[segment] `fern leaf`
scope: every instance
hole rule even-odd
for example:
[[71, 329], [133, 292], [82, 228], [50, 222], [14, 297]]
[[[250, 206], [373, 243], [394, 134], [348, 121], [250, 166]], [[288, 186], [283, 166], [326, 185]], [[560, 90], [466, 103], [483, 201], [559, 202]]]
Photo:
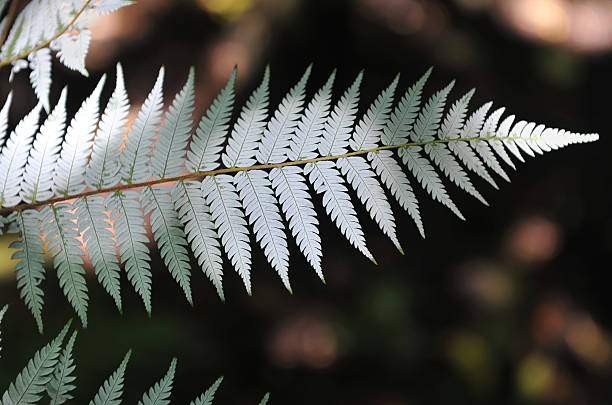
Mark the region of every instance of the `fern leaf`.
[[38, 120], [41, 106], [39, 103], [32, 111], [21, 120], [10, 136], [6, 144], [2, 149], [0, 156], [0, 206], [7, 207], [13, 206], [19, 203], [21, 199], [19, 195], [20, 193], [22, 179], [29, 152], [30, 145], [33, 137], [38, 128]]
[[207, 204], [202, 194], [200, 184], [192, 181], [180, 181], [175, 183], [171, 195], [172, 200], [177, 211], [192, 249], [199, 264], [206, 275], [213, 283], [220, 298], [224, 300], [222, 281], [223, 274], [221, 252], [217, 233]]
[[[382, 188], [370, 166], [364, 158], [359, 156], [354, 156], [337, 160], [337, 166], [357, 193], [359, 199], [363, 202], [372, 218], [376, 221], [383, 231], [392, 241], [399, 251], [403, 252], [396, 235], [394, 220], [390, 205]], [[349, 143], [351, 150], [371, 149], [377, 147], [384, 127], [388, 119], [395, 90], [399, 79], [399, 74], [393, 81], [378, 97], [359, 122]]]
[[[475, 173], [488, 182], [495, 188], [498, 189], [497, 185], [488, 172], [480, 159], [470, 147], [468, 143], [464, 142], [452, 142], [448, 144], [449, 149], [453, 152], [468, 169]], [[472, 113], [465, 123], [458, 137], [462, 139], [474, 138], [477, 137], [483, 124], [488, 108], [486, 104]]]
[[127, 0], [98, 0], [95, 6], [95, 11], [100, 15], [106, 15], [111, 13], [123, 7], [131, 5], [135, 3], [135, 1]]
[[0, 110], [0, 146], [3, 146], [6, 140], [6, 135], [8, 127], [8, 115], [12, 102], [13, 94], [11, 90], [7, 96], [3, 106]]
[[[394, 217], [380, 180], [412, 218], [424, 236], [418, 203], [407, 175], [410, 171], [428, 193], [463, 218], [444, 187], [442, 176], [486, 204], [468, 176], [470, 170], [494, 185], [489, 169], [507, 179], [501, 160], [513, 166], [511, 156], [536, 155], [573, 143], [597, 140], [597, 134], [576, 134], [510, 118], [502, 120], [503, 108], [489, 114], [490, 103], [465, 118], [473, 90], [454, 103], [444, 117], [444, 108], [453, 83], [436, 93], [421, 107], [423, 88], [431, 69], [409, 88], [392, 111], [397, 77], [384, 89], [358, 120], [357, 115], [362, 72], [332, 108], [331, 97], [335, 71], [309, 102], [304, 101], [310, 66], [268, 119], [269, 69], [241, 111], [237, 122], [229, 132], [237, 69], [199, 123], [188, 149], [194, 102], [194, 69], [162, 120], [164, 68], [160, 69], [157, 79], [130, 130], [124, 131], [129, 107], [121, 66], [117, 66], [117, 84], [94, 137], [98, 116], [98, 104], [104, 78], [80, 108], [69, 127], [58, 158], [58, 144], [63, 134], [65, 91], [30, 148], [38, 123], [39, 105], [17, 126], [0, 152], [0, 203], [3, 215], [9, 212], [9, 231], [19, 230], [17, 277], [21, 294], [41, 328], [42, 237], [48, 230], [62, 287], [84, 322], [87, 300], [80, 245], [84, 244], [99, 279], [121, 310], [119, 264], [125, 264], [128, 278], [144, 301], [147, 312], [151, 312], [151, 272], [145, 211], [165, 263], [191, 303], [188, 243], [202, 268], [223, 300], [221, 245], [251, 294], [251, 260], [250, 231], [289, 290], [287, 239], [281, 210], [300, 249], [321, 279], [321, 238], [307, 180], [321, 196], [327, 213], [349, 242], [373, 261], [347, 188], [349, 183], [373, 219], [400, 250]], [[38, 19], [40, 0], [25, 5], [22, 26], [25, 37], [16, 36], [14, 47], [23, 47], [34, 32], [45, 34], [54, 30], [30, 24], [33, 17]], [[68, 22], [82, 6], [70, 0], [55, 15], [59, 24]], [[0, 112], [0, 136], [7, 130], [10, 94]], [[122, 0], [104, 0], [81, 8], [91, 14], [103, 3], [119, 5]], [[46, 217], [42, 231], [38, 212], [28, 209], [42, 207]], [[25, 61], [15, 61], [13, 72], [22, 68]], [[69, 209], [59, 204], [76, 201]], [[396, 148], [403, 165], [392, 154]], [[74, 24], [75, 33], [86, 25]]]
[[77, 331], [74, 331], [69, 340], [66, 346], [63, 350], [60, 356], [53, 375], [46, 388], [48, 396], [51, 398], [50, 405], [61, 405], [74, 397], [69, 393], [77, 387], [73, 384], [76, 379], [76, 377], [72, 374], [76, 368], [72, 356], [72, 352], [75, 341], [77, 335]]
[[274, 168], [269, 175], [273, 187], [282, 209], [288, 221], [290, 229], [300, 249], [319, 277], [324, 280], [321, 265], [321, 240], [317, 226], [318, 222], [313, 204], [311, 201], [308, 187], [301, 168], [293, 167], [283, 167], [281, 168]]
[[359, 122], [349, 143], [351, 150], [355, 151], [359, 150], [376, 148], [381, 140], [381, 136], [387, 122], [392, 105], [394, 95], [399, 79], [399, 73], [393, 81], [377, 98]]
[[435, 139], [436, 129], [441, 119], [445, 104], [449, 93], [454, 86], [454, 80], [451, 83], [441, 90], [435, 93], [428, 101], [425, 106], [421, 111], [410, 133], [410, 138], [412, 142], [428, 142]]
[[267, 172], [259, 170], [252, 171], [239, 173], [234, 176], [234, 181], [250, 223], [254, 230], [256, 239], [260, 244], [267, 259], [280, 276], [286, 288], [292, 292], [288, 276], [289, 254], [284, 227], [278, 206], [278, 202], [271, 187]]
[[115, 235], [119, 249], [121, 261], [125, 266], [127, 274], [129, 280], [143, 300], [147, 313], [151, 315], [151, 285], [150, 254], [147, 245], [148, 239], [145, 224], [144, 215], [139, 202], [139, 193], [132, 190], [126, 190], [110, 196], [106, 205], [113, 210], [113, 215], [117, 215], [115, 222]]
[[53, 372], [58, 361], [62, 343], [70, 325], [69, 321], [58, 336], [45, 346], [35, 353], [33, 357], [19, 374], [14, 382], [10, 384], [8, 389], [4, 393], [2, 397], [2, 405], [18, 405], [35, 404], [40, 400], [47, 384], [51, 380]]
[[[536, 124], [532, 122], [525, 124], [520, 133], [513, 142], [528, 155], [532, 157], [536, 156], [527, 143], [523, 138], [527, 138], [531, 137], [534, 130], [536, 126]], [[513, 133], [518, 133], [518, 130], [513, 130]], [[517, 128], [521, 122], [520, 122], [516, 124]]]
[[512, 126], [515, 117], [512, 115], [507, 118], [500, 126], [499, 134], [498, 136], [502, 137], [506, 137], [511, 138], [506, 142], [504, 144], [508, 149], [519, 161], [524, 162], [524, 159], [521, 154], [514, 140], [519, 137], [523, 129], [527, 125], [527, 121], [520, 121], [516, 123]]
[[442, 140], [451, 139], [456, 139], [460, 137], [460, 134], [463, 127], [469, 103], [476, 90], [472, 89], [453, 104], [447, 114], [438, 131], [438, 139]]
[[423, 88], [431, 73], [432, 69], [430, 67], [426, 72], [415, 84], [408, 89], [391, 115], [383, 131], [381, 138], [382, 144], [387, 145], [402, 144], [407, 143], [410, 132], [419, 110]]
[[[401, 148], [398, 153], [409, 169], [425, 189], [433, 198], [449, 208], [454, 213], [460, 218], [464, 218], [448, 194], [440, 178], [431, 164], [421, 154], [422, 147], [418, 146], [412, 146]], [[434, 140], [436, 129], [441, 119], [444, 106], [448, 95], [454, 84], [452, 81], [448, 86], [433, 95], [419, 114], [415, 124], [410, 133], [410, 137], [413, 142], [429, 142]]]
[[131, 356], [131, 350], [127, 352], [119, 366], [107, 380], [103, 384], [99, 389], [93, 400], [90, 401], [89, 405], [120, 405], [122, 401], [123, 388], [124, 384], [124, 376], [127, 365]]
[[373, 169], [394, 196], [398, 202], [409, 214], [415, 223], [422, 237], [425, 237], [424, 229], [419, 209], [418, 202], [408, 178], [389, 150], [380, 150], [380, 151], [368, 153], [368, 158], [371, 162]]
[[[510, 157], [504, 146], [506, 144], [499, 139], [495, 139], [488, 141], [493, 149], [503, 161], [511, 167], [511, 168], [516, 170], [516, 166]], [[510, 128], [514, 119], [514, 115], [510, 115], [504, 119], [497, 129], [491, 128], [492, 134], [498, 138], [504, 138], [508, 137]], [[519, 160], [523, 161], [521, 156]]]
[[395, 222], [391, 208], [383, 189], [367, 161], [361, 155], [338, 159], [337, 166], [356, 192], [360, 200], [365, 206], [370, 215], [376, 222], [384, 233], [388, 236], [399, 251], [403, 254], [403, 250], [397, 238], [396, 231]]
[[47, 234], [48, 248], [54, 258], [54, 267], [56, 268], [60, 286], [81, 320], [83, 327], [87, 327], [87, 317], [88, 297], [85, 279], [85, 270], [83, 266], [82, 252], [80, 248], [80, 242], [76, 239], [79, 235], [74, 222], [76, 218], [73, 212], [73, 207], [66, 204], [45, 206], [41, 214], [43, 231]]
[[188, 161], [187, 166], [190, 171], [197, 172], [216, 169], [219, 165], [218, 161], [227, 133], [235, 96], [234, 87], [237, 71], [235, 67], [226, 86], [215, 99], [201, 120], [194, 136], [190, 144], [190, 149], [187, 153], [187, 157]]
[[190, 284], [191, 271], [187, 249], [187, 239], [177, 212], [170, 197], [170, 189], [166, 187], [146, 187], [141, 194], [141, 202], [146, 216], [150, 212], [150, 222], [154, 236], [162, 257], [172, 276], [179, 284], [183, 290], [189, 303], [193, 306], [193, 302]]
[[333, 83], [335, 79], [336, 71], [334, 70], [329, 77], [326, 83], [316, 94], [307, 106], [296, 128], [294, 134], [291, 138], [289, 148], [287, 152], [288, 158], [291, 160], [312, 159], [318, 157], [317, 150], [323, 132], [330, 108]]
[[44, 107], [45, 111], [49, 111], [49, 96], [51, 84], [51, 51], [47, 48], [43, 48], [28, 55], [29, 66], [31, 70], [30, 75], [30, 81], [37, 97]]
[[482, 195], [478, 192], [465, 172], [453, 156], [446, 145], [442, 144], [425, 145], [425, 151], [448, 178], [459, 187], [482, 202], [485, 205], [489, 205]]
[[530, 135], [525, 141], [530, 148], [537, 154], [542, 155], [543, 151], [539, 144], [545, 145], [545, 142], [542, 142], [543, 139], [542, 134], [545, 128], [544, 125], [541, 124], [536, 126], [532, 133]]
[[213, 405], [214, 396], [219, 387], [223, 380], [223, 377], [220, 377], [199, 397], [194, 400], [190, 402], [190, 405]]
[[74, 32], [68, 32], [64, 34], [58, 39], [59, 45], [57, 56], [61, 63], [70, 69], [80, 72], [83, 76], [88, 76], [88, 72], [85, 68], [85, 59], [87, 55], [91, 38], [91, 32], [87, 29], [82, 28]]
[[169, 368], [167, 374], [144, 394], [142, 398], [138, 403], [138, 405], [166, 405], [170, 403], [169, 398], [171, 394], [172, 388], [176, 367], [177, 362], [176, 358], [173, 358]]
[[[1, 324], [3, 319], [6, 312], [8, 308], [8, 305], [4, 305], [0, 311], [0, 326]], [[2, 340], [1, 337], [1, 328], [0, 330], [0, 344]], [[2, 348], [0, 345], [0, 353], [2, 349]], [[0, 354], [0, 359], [1, 357], [1, 352]]]
[[64, 20], [64, 18], [60, 17], [62, 7], [58, 7], [60, 0], [50, 0], [48, 1], [39, 1], [38, 7], [40, 10], [40, 14], [49, 18], [49, 16], [57, 20], [57, 24], [43, 24], [41, 38], [48, 39], [55, 35], [57, 31], [60, 27]]
[[[565, 131], [556, 129], [547, 128], [543, 131], [539, 140], [533, 140], [538, 143], [541, 149], [546, 152], [551, 151], [557, 149], [565, 144], [567, 137]], [[569, 137], [572, 137], [571, 133]]]
[[104, 204], [104, 198], [100, 196], [92, 196], [79, 199], [75, 202], [77, 221], [77, 228], [82, 236], [85, 247], [94, 268], [98, 280], [114, 300], [116, 305], [120, 312], [122, 312], [122, 305], [120, 289], [120, 270], [116, 251], [114, 247], [113, 233], [109, 230], [110, 224], [106, 222], [106, 208]]
[[23, 51], [23, 39], [19, 41], [20, 38], [25, 38], [30, 24], [30, 20], [32, 9], [28, 4], [15, 19], [3, 44], [0, 53], [0, 57], [3, 59], [9, 59]]
[[39, 212], [35, 210], [27, 210], [25, 211], [17, 211], [15, 218], [20, 235], [19, 239], [11, 244], [11, 248], [18, 250], [11, 256], [18, 261], [15, 266], [17, 286], [20, 291], [20, 295], [35, 318], [39, 331], [42, 335], [43, 330], [42, 317], [43, 296], [44, 294], [40, 286], [45, 277], [44, 272], [43, 241], [40, 236], [39, 223]]
[[[469, 143], [485, 164], [504, 179], [509, 182], [509, 178], [497, 160], [493, 152], [487, 142], [479, 140], [473, 140]], [[489, 116], [483, 125], [479, 135], [476, 132], [475, 136], [484, 137], [493, 120], [497, 121], [502, 111], [498, 110]], [[487, 103], [482, 108], [486, 114], [492, 105], [492, 103]]]
[[[446, 144], [441, 143], [425, 145], [424, 150], [449, 179], [459, 187], [479, 200], [486, 205], [488, 204], [481, 194], [476, 190], [468, 176], [449, 150]], [[438, 139], [456, 139], [463, 124], [465, 117], [469, 100], [475, 92], [472, 90], [453, 104], [438, 131]]]
[[115, 88], [101, 118], [97, 132], [94, 139], [93, 147], [90, 161], [86, 171], [86, 180], [87, 184], [90, 188], [99, 189], [112, 186], [119, 182], [119, 172], [120, 168], [119, 149], [123, 143], [122, 135], [127, 121], [130, 105], [124, 82], [123, 70], [120, 64], [117, 64], [116, 83]]
[[152, 158], [152, 175], [158, 178], [173, 177], [178, 175], [183, 172], [184, 168], [182, 164], [185, 154], [185, 149], [189, 139], [192, 123], [193, 122], [191, 117], [194, 109], [194, 70], [192, 66], [189, 71], [188, 79], [181, 91], [176, 96], [165, 117], [164, 123], [159, 132], [159, 139], [156, 143]]
[[266, 393], [260, 402], [259, 405], [267, 405], [269, 400], [270, 394], [268, 393]]
[[320, 140], [318, 149], [321, 156], [340, 155], [347, 152], [352, 129], [356, 116], [359, 98], [359, 89], [363, 76], [363, 70], [358, 75], [351, 86], [345, 92], [338, 103], [333, 109], [326, 122], [323, 135]]
[[411, 146], [399, 150], [399, 154], [405, 164], [425, 189], [433, 198], [446, 206], [460, 218], [464, 220], [464, 217], [448, 195], [438, 175], [430, 164], [421, 154], [422, 147], [418, 146]]
[[62, 145], [62, 150], [54, 172], [54, 193], [62, 195], [74, 194], [82, 192], [86, 188], [85, 181], [85, 174], [93, 142], [94, 134], [98, 121], [99, 107], [99, 100], [100, 94], [104, 85], [106, 76], [104, 75], [100, 80], [91, 95], [84, 101], [72, 120], [66, 132], [66, 136]]
[[469, 142], [473, 146], [474, 150], [479, 154], [485, 164], [506, 181], [510, 182], [510, 179], [499, 163], [488, 142], [484, 141], [477, 140]]
[[498, 124], [506, 108], [502, 107], [496, 110], [491, 114], [489, 116], [486, 120], [481, 130], [480, 137], [486, 138], [495, 136], [497, 131]]
[[333, 162], [323, 161], [306, 165], [305, 172], [317, 192], [323, 194], [323, 204], [328, 214], [342, 233], [349, 241], [355, 247], [374, 263], [376, 262], [366, 245], [364, 236], [353, 205], [351, 201], [339, 171], [335, 166]]
[[30, 155], [27, 162], [21, 184], [21, 198], [27, 202], [44, 201], [50, 199], [54, 194], [52, 190], [53, 182], [53, 170], [59, 156], [60, 148], [65, 127], [66, 115], [66, 106], [65, 108], [67, 90], [64, 88], [57, 104], [40, 129], [33, 144], [30, 149]]
[[264, 131], [256, 156], [258, 162], [264, 164], [285, 162], [290, 145], [290, 136], [297, 125], [304, 102], [306, 84], [310, 75], [312, 64], [306, 70], [299, 81], [289, 92], [283, 99], [281, 103], [269, 121], [267, 127]]
[[142, 106], [128, 136], [125, 146], [124, 153], [121, 157], [121, 175], [122, 179], [125, 183], [140, 182], [145, 180], [150, 177], [149, 166], [150, 155], [161, 118], [163, 103], [163, 83], [165, 70], [163, 66], [159, 71], [156, 81], [152, 89]]
[[244, 282], [247, 291], [251, 296], [250, 268], [251, 264], [251, 253], [247, 225], [238, 194], [234, 185], [232, 176], [227, 175], [207, 176], [202, 183], [202, 192], [210, 209], [212, 217], [225, 250], [232, 264]]
[[259, 141], [266, 124], [265, 120], [268, 114], [269, 88], [270, 68], [266, 67], [262, 82], [249, 98], [242, 110], [240, 116], [235, 124], [225, 150], [222, 156], [222, 161], [226, 167], [241, 167], [250, 166], [256, 163], [255, 157]]

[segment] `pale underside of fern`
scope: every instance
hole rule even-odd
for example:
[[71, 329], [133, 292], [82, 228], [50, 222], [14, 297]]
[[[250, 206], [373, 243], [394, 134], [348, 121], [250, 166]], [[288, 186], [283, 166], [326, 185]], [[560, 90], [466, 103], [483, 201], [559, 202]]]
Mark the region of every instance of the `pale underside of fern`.
[[[6, 37], [0, 45], [0, 66], [12, 65], [10, 79], [21, 70], [26, 68], [30, 69], [29, 77], [36, 96], [46, 111], [51, 110], [49, 97], [52, 80], [52, 53], [55, 52], [58, 59], [63, 65], [84, 75], [88, 75], [85, 64], [91, 38], [90, 26], [99, 17], [134, 3], [130, 0], [33, 0], [27, 3], [13, 20], [11, 11], [0, 20], [0, 32], [6, 31]], [[7, 2], [2, 2], [0, 8], [1, 15]]]
[[[0, 405], [24, 405], [37, 404], [46, 402], [52, 405], [60, 405], [71, 401], [77, 388], [76, 363], [73, 357], [73, 353], [78, 331], [73, 331], [68, 341], [64, 344], [65, 339], [70, 329], [69, 321], [59, 334], [52, 341], [36, 352], [16, 378], [9, 386], [0, 398]], [[126, 354], [116, 370], [105, 380], [89, 403], [91, 405], [118, 405], [122, 403], [127, 367], [132, 353], [130, 349]], [[168, 370], [164, 376], [146, 391], [142, 395], [139, 405], [170, 405], [177, 361], [175, 357], [171, 362]], [[198, 397], [191, 401], [189, 405], [212, 405], [217, 391], [224, 378], [220, 377]], [[269, 398], [268, 392], [259, 404], [266, 404]], [[0, 312], [0, 322], [6, 310], [6, 305]]]
[[[132, 125], [126, 130], [130, 106], [121, 69], [118, 64], [114, 91], [100, 118], [99, 97], [106, 80], [104, 76], [68, 124], [64, 108], [66, 89], [39, 129], [40, 106], [35, 108], [14, 129], [0, 151], [0, 213], [8, 216], [9, 232], [18, 232], [16, 273], [20, 293], [42, 330], [43, 290], [39, 287], [45, 275], [42, 254], [46, 242], [52, 252], [61, 287], [85, 326], [88, 300], [84, 263], [92, 262], [97, 278], [121, 310], [121, 264], [150, 315], [152, 290], [151, 243], [156, 243], [164, 262], [192, 305], [190, 251], [223, 300], [223, 255], [239, 275], [251, 295], [251, 251], [257, 244], [290, 292], [289, 245], [292, 239], [320, 278], [324, 281], [319, 218], [312, 201], [314, 193], [321, 194], [324, 210], [347, 240], [372, 262], [377, 263], [367, 244], [354, 203], [358, 200], [391, 243], [402, 253], [389, 193], [412, 218], [421, 236], [425, 233], [414, 188], [420, 185], [429, 196], [463, 219], [446, 186], [450, 183], [487, 205], [468, 173], [474, 173], [496, 188], [495, 176], [509, 180], [502, 163], [514, 168], [510, 155], [519, 160], [571, 144], [597, 140], [598, 134], [579, 134], [503, 117], [501, 108], [490, 114], [491, 102], [467, 114], [473, 90], [449, 104], [453, 82], [422, 102], [429, 70], [396, 101], [399, 76], [358, 116], [362, 72], [336, 102], [332, 99], [335, 72], [311, 98], [305, 97], [310, 67], [274, 109], [269, 102], [270, 68], [232, 123], [236, 70], [202, 118], [194, 124], [194, 71], [190, 70], [186, 83], [164, 111], [163, 67]], [[10, 95], [0, 113], [1, 138], [5, 138]], [[147, 232], [147, 222], [152, 226], [152, 239]]]

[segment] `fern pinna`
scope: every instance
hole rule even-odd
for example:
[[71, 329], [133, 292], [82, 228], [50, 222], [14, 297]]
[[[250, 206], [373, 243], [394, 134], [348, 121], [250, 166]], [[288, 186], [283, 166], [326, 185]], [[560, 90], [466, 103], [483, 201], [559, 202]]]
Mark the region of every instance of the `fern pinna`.
[[[65, 107], [66, 89], [39, 129], [40, 106], [36, 106], [14, 129], [0, 152], [0, 203], [10, 232], [20, 233], [14, 245], [18, 288], [42, 332], [44, 249], [51, 250], [61, 287], [85, 326], [87, 322], [88, 290], [83, 259], [89, 259], [101, 284], [122, 310], [120, 278], [121, 266], [150, 314], [151, 310], [151, 264], [147, 218], [164, 262], [192, 304], [190, 249], [205, 274], [212, 282], [223, 300], [223, 254], [227, 257], [251, 294], [251, 232], [287, 289], [291, 292], [288, 243], [291, 238], [323, 281], [322, 248], [312, 191], [322, 194], [324, 209], [350, 243], [373, 262], [348, 188], [352, 189], [382, 231], [402, 253], [394, 218], [385, 187], [413, 219], [421, 235], [425, 234], [413, 186], [413, 180], [460, 218], [464, 217], [446, 190], [444, 177], [486, 205], [485, 199], [470, 180], [469, 171], [498, 187], [492, 173], [508, 181], [503, 163], [514, 169], [511, 155], [522, 162], [524, 155], [532, 156], [571, 144], [597, 140], [598, 134], [578, 134], [517, 120], [512, 115], [502, 120], [503, 107], [491, 112], [490, 102], [467, 114], [472, 90], [446, 108], [453, 82], [422, 102], [422, 92], [431, 71], [427, 71], [394, 105], [398, 76], [381, 92], [362, 117], [357, 117], [362, 72], [336, 102], [331, 101], [335, 71], [309, 101], [305, 97], [310, 66], [274, 110], [269, 105], [269, 68], [231, 126], [236, 70], [192, 132], [194, 104], [194, 73], [191, 69], [186, 82], [164, 114], [163, 69], [125, 136], [130, 105], [121, 68], [118, 64], [114, 90], [99, 120], [99, 102], [104, 76], [67, 125]], [[10, 94], [0, 113], [0, 128], [5, 135], [11, 98]]]
[[[37, 98], [48, 113], [50, 107], [49, 97], [52, 81], [52, 52], [56, 52], [56, 56], [63, 65], [88, 77], [85, 63], [91, 39], [89, 27], [98, 17], [106, 15], [134, 3], [130, 0], [33, 0], [28, 2], [13, 20], [14, 12], [19, 9], [18, 1], [12, 1], [7, 14], [0, 21], [0, 67], [11, 65], [10, 82], [15, 74], [26, 68], [30, 69], [29, 78]], [[10, 1], [4, 0], [0, 2], [0, 16], [7, 7]]]
[[[77, 366], [73, 357], [73, 351], [78, 331], [73, 331], [68, 341], [64, 344], [65, 339], [70, 329], [71, 322], [68, 322], [57, 336], [46, 345], [37, 351], [0, 398], [0, 405], [29, 405], [48, 401], [52, 405], [59, 405], [71, 401], [78, 381], [75, 372]], [[116, 370], [105, 380], [89, 403], [91, 405], [118, 405], [122, 403], [127, 366], [131, 356], [131, 349], [126, 354]], [[175, 357], [171, 362], [168, 370], [165, 375], [142, 395], [139, 405], [166, 405], [171, 403], [170, 399], [172, 392], [177, 362]], [[212, 405], [217, 391], [223, 380], [221, 376], [205, 391], [197, 398], [190, 402], [190, 405]], [[260, 405], [268, 404], [269, 392], [261, 400]], [[0, 324], [7, 307], [5, 305], [0, 311]]]

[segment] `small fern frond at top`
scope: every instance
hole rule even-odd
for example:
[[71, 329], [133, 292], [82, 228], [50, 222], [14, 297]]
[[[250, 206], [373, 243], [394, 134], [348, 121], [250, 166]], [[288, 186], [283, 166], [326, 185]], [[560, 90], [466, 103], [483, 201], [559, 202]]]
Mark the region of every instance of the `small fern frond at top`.
[[[57, 337], [37, 352], [0, 397], [0, 405], [25, 405], [47, 403], [54, 405], [60, 405], [68, 402], [74, 398], [74, 394], [77, 389], [77, 366], [73, 356], [78, 331], [74, 330], [64, 346], [64, 340], [70, 329], [70, 322], [68, 322]], [[126, 354], [116, 370], [102, 383], [89, 405], [121, 405], [123, 397], [125, 376], [132, 353], [130, 349]], [[166, 375], [147, 390], [138, 403], [140, 405], [167, 405], [171, 403], [171, 398], [175, 372], [177, 365], [177, 359], [173, 358]], [[212, 405], [216, 394], [224, 378], [220, 377], [198, 397], [191, 401], [190, 405]], [[260, 403], [267, 403], [270, 394], [266, 394]], [[6, 305], [0, 312], [0, 322], [6, 309]]]
[[[122, 70], [118, 65], [114, 90], [105, 108], [100, 108], [100, 95], [106, 79], [104, 75], [69, 123], [65, 115], [66, 88], [39, 130], [40, 105], [19, 122], [0, 151], [0, 214], [8, 215], [9, 231], [20, 233], [15, 248], [17, 282], [20, 293], [42, 331], [43, 292], [40, 285], [45, 276], [43, 247], [51, 251], [61, 288], [85, 326], [87, 322], [88, 290], [84, 266], [88, 258], [100, 283], [122, 311], [120, 265], [124, 266], [128, 279], [151, 314], [152, 276], [149, 225], [164, 263], [192, 305], [190, 251], [223, 300], [224, 254], [251, 295], [252, 236], [287, 289], [291, 292], [289, 246], [293, 240], [317, 274], [324, 281], [319, 220], [313, 202], [314, 193], [321, 194], [324, 210], [350, 244], [375, 263], [354, 204], [358, 200], [394, 247], [403, 252], [389, 195], [408, 213], [424, 237], [424, 227], [414, 189], [417, 185], [463, 220], [462, 212], [452, 199], [448, 183], [487, 204], [470, 175], [475, 174], [497, 188], [496, 176], [508, 181], [504, 164], [514, 168], [510, 155], [520, 160], [574, 143], [595, 141], [598, 134], [584, 135], [502, 117], [503, 109], [492, 110], [492, 102], [467, 113], [473, 90], [450, 103], [454, 81], [427, 98], [423, 95], [430, 69], [400, 97], [395, 96], [400, 83], [397, 75], [359, 117], [360, 87], [365, 75], [362, 71], [336, 102], [333, 97], [334, 71], [312, 98], [306, 97], [310, 66], [274, 109], [269, 100], [270, 68], [243, 108], [234, 107], [236, 70], [198, 123], [194, 121], [194, 70], [190, 70], [185, 84], [164, 111], [163, 67], [129, 130], [127, 117], [130, 107]], [[9, 129], [5, 117], [11, 101], [10, 94], [0, 113], [1, 139]]]
[[12, 65], [11, 77], [22, 69], [30, 68], [29, 78], [36, 95], [46, 112], [50, 110], [49, 96], [52, 80], [52, 52], [56, 52], [57, 57], [63, 65], [86, 76], [85, 60], [88, 53], [91, 36], [89, 28], [97, 17], [108, 14], [134, 2], [130, 0], [32, 0], [25, 5], [18, 15], [14, 16], [11, 11], [0, 20], [0, 30], [8, 35], [0, 40], [0, 67]]

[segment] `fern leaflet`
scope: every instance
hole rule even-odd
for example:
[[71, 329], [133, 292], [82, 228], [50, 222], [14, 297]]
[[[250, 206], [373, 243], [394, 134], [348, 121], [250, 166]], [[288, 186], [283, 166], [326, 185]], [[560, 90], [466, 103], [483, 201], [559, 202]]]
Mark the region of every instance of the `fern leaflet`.
[[46, 207], [41, 212], [42, 223], [41, 227], [46, 235], [46, 239], [49, 243], [48, 248], [54, 257], [54, 266], [57, 272], [60, 285], [69, 302], [74, 308], [82, 322], [83, 327], [87, 327], [87, 317], [88, 297], [85, 276], [84, 262], [81, 256], [80, 245], [77, 239], [79, 235], [76, 227], [73, 207], [67, 204], [60, 204]]
[[145, 393], [142, 398], [138, 403], [138, 405], [166, 405], [170, 403], [169, 398], [171, 393], [177, 361], [175, 357], [171, 362], [170, 366], [166, 375]]
[[220, 377], [199, 397], [193, 401], [190, 402], [190, 405], [213, 405], [214, 396], [219, 387], [223, 380], [223, 377]]
[[151, 285], [150, 254], [147, 246], [148, 238], [146, 232], [144, 215], [139, 202], [139, 194], [131, 189], [111, 195], [105, 203], [112, 210], [113, 215], [117, 215], [115, 222], [116, 238], [122, 263], [124, 264], [129, 280], [143, 300], [147, 313], [151, 314]]
[[122, 402], [122, 398], [124, 382], [124, 377], [128, 362], [131, 356], [131, 350], [127, 352], [119, 366], [108, 379], [104, 381], [103, 385], [99, 389], [94, 398], [89, 405], [118, 405]]
[[51, 398], [50, 405], [61, 405], [74, 397], [69, 393], [77, 387], [72, 383], [77, 379], [72, 373], [76, 370], [72, 356], [72, 352], [75, 341], [77, 335], [77, 331], [74, 331], [67, 344], [64, 348], [60, 356], [51, 380], [47, 385], [47, 393]]
[[171, 199], [170, 194], [170, 190], [166, 187], [149, 187], [144, 189], [141, 198], [145, 214], [151, 213], [150, 221], [155, 239], [158, 245], [161, 255], [166, 265], [174, 278], [179, 284], [183, 290], [189, 303], [193, 305], [190, 283], [191, 271], [187, 249], [186, 250], [187, 243], [186, 236], [182, 228], [180, 219]]

